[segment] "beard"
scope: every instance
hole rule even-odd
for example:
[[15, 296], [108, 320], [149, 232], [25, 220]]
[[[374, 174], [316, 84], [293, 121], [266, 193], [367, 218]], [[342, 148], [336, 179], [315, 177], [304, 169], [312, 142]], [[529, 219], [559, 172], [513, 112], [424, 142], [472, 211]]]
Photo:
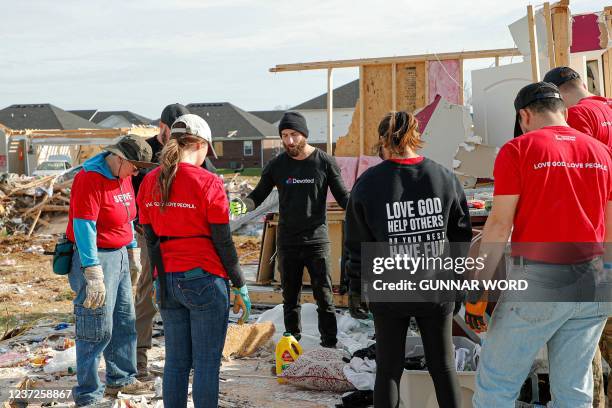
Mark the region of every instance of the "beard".
[[283, 146], [288, 155], [292, 157], [296, 157], [300, 155], [305, 149], [306, 144], [306, 140], [302, 139], [299, 143], [293, 146], [289, 146], [283, 142]]

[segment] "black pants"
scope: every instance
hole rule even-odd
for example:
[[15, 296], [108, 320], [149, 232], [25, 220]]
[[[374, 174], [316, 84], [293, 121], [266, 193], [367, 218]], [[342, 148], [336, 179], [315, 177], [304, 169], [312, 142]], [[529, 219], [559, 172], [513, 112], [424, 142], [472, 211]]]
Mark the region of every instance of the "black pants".
[[[401, 310], [405, 305], [397, 304], [392, 306], [373, 309], [376, 337], [376, 377], [374, 393], [374, 403], [376, 408], [394, 408], [399, 406], [399, 386], [404, 367], [405, 353], [405, 343], [411, 315]], [[453, 314], [441, 308], [426, 317], [416, 317], [422, 339], [428, 369], [434, 384], [439, 408], [456, 408], [461, 406], [461, 392], [455, 371], [454, 350], [452, 342], [452, 324]]]
[[334, 346], [337, 341], [337, 327], [333, 299], [331, 279], [331, 271], [329, 259], [330, 249], [328, 244], [313, 245], [291, 248], [278, 248], [278, 258], [283, 296], [284, 317], [285, 329], [297, 338], [301, 337], [300, 309], [301, 311], [300, 301], [304, 266], [306, 267], [310, 276], [313, 293], [317, 305], [318, 319], [318, 326], [321, 337], [322, 344], [326, 346]]

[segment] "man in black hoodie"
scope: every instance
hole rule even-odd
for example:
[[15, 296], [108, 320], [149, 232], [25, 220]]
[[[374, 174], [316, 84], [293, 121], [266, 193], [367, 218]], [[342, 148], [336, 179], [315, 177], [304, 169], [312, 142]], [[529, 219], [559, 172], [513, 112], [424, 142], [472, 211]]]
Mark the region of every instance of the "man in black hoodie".
[[319, 329], [321, 336], [321, 345], [325, 347], [335, 347], [337, 340], [337, 327], [333, 300], [329, 258], [330, 249], [326, 219], [326, 201], [328, 186], [340, 207], [345, 208], [348, 200], [348, 193], [342, 181], [340, 170], [333, 157], [307, 143], [308, 130], [305, 118], [298, 112], [285, 112], [279, 124], [279, 131], [285, 151], [267, 164], [262, 173], [260, 181], [253, 192], [245, 199], [244, 204], [237, 202], [231, 203], [232, 214], [238, 214], [253, 210], [264, 201], [275, 186], [279, 193], [279, 210], [280, 216], [277, 237], [278, 260], [283, 294], [284, 318], [286, 331], [291, 332], [298, 340], [301, 336], [300, 313], [300, 299], [303, 269], [307, 268], [310, 276], [313, 293], [318, 307]]

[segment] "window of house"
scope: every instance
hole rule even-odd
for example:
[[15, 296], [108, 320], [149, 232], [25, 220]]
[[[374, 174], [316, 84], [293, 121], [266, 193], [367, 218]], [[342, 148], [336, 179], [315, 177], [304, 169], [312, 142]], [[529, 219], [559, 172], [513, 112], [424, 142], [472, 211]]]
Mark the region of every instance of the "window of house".
[[218, 157], [222, 157], [223, 155], [223, 142], [213, 142], [213, 146], [215, 151], [216, 152]]
[[253, 141], [243, 141], [243, 155], [246, 156], [252, 156], [253, 154]]

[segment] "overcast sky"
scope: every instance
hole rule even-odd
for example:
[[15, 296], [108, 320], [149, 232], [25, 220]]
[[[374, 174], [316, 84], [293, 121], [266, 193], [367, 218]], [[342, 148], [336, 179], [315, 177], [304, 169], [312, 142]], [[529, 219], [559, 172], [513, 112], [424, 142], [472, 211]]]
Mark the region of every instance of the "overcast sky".
[[[267, 110], [279, 106], [294, 105], [326, 91], [326, 71], [309, 71], [273, 74], [267, 70], [277, 64], [336, 59], [358, 58], [514, 47], [507, 25], [525, 15], [527, 2], [519, 0], [413, 0], [387, 1], [380, 5], [360, 0], [311, 0], [299, 2], [276, 0], [107, 0], [103, 1], [61, 0], [8, 1], [3, 7], [0, 32], [0, 108], [17, 103], [51, 103], [65, 109], [129, 110], [155, 119], [167, 103], [218, 102], [228, 101], [246, 110]], [[601, 10], [605, 4], [602, 0], [571, 0], [572, 14]], [[335, 85], [341, 85], [358, 77], [355, 69], [334, 70]], [[488, 66], [492, 61], [466, 64], [466, 69]]]

